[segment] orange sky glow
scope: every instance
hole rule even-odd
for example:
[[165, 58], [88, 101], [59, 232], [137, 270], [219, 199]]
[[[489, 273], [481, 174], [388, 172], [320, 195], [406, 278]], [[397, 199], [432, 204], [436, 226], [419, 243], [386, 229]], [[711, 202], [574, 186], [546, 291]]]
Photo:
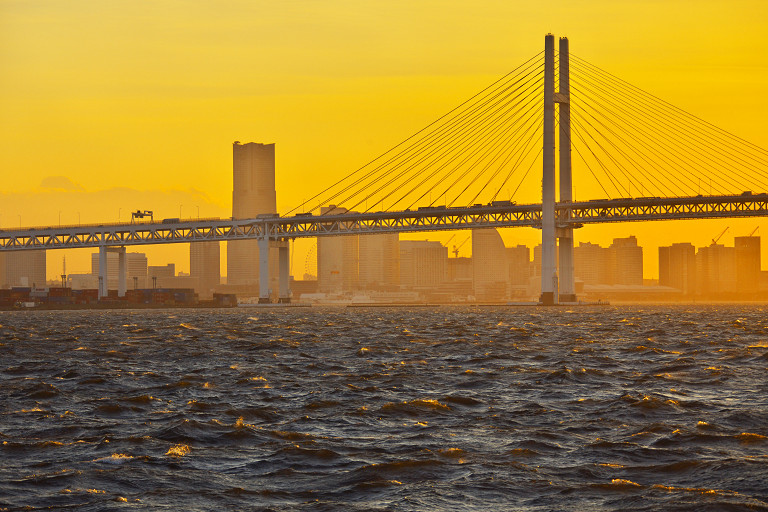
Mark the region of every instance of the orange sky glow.
[[[569, 37], [572, 53], [651, 93], [763, 148], [768, 148], [768, 106], [762, 98], [768, 87], [768, 5], [762, 0], [710, 1], [596, 0], [537, 2], [429, 0], [419, 1], [297, 0], [280, 2], [225, 0], [216, 2], [0, 0], [0, 228], [128, 221], [131, 209], [154, 209], [157, 217], [227, 217], [231, 216], [232, 141], [276, 143], [278, 211], [286, 211], [426, 125], [543, 49], [545, 33]], [[645, 278], [657, 278], [657, 246], [683, 241], [705, 246], [727, 226], [726, 244], [759, 226], [763, 241], [763, 269], [768, 263], [768, 222], [754, 218], [592, 226], [577, 231], [575, 239], [608, 245], [612, 238], [634, 235], [645, 248]], [[48, 252], [48, 277], [61, 274], [61, 256], [67, 255], [68, 272], [90, 272], [90, 250]], [[186, 245], [128, 249], [148, 253], [150, 266], [176, 262], [178, 270], [189, 270]], [[506, 229], [501, 232], [507, 245], [537, 245], [541, 233], [531, 229]], [[292, 273], [300, 279], [311, 242], [297, 242]], [[575, 183], [576, 200], [604, 196], [590, 183]], [[448, 241], [449, 232], [402, 236]], [[517, 202], [539, 202], [539, 197], [520, 197]], [[469, 256], [470, 244], [464, 244], [461, 255]]]

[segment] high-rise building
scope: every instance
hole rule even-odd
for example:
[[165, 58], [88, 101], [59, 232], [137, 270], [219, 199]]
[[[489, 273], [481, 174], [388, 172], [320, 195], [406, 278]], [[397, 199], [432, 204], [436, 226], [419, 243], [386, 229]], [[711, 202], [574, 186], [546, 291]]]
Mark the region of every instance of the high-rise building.
[[[147, 287], [147, 281], [148, 271], [147, 258], [144, 253], [126, 253], [126, 286], [129, 290], [134, 288], [141, 289]], [[108, 289], [118, 289], [119, 271], [119, 255], [115, 252], [107, 252], [107, 285]], [[91, 273], [98, 278], [99, 274], [99, 252], [91, 254]]]
[[[250, 143], [242, 144], [238, 141], [233, 144], [233, 203], [232, 215], [234, 219], [254, 218], [262, 214], [273, 214], [277, 213], [275, 183], [275, 144]], [[227, 241], [227, 283], [237, 285], [257, 285], [259, 281], [259, 252], [257, 240]], [[270, 262], [277, 262], [277, 248], [270, 251]], [[270, 272], [272, 278], [277, 279], [277, 264], [272, 264]]]
[[696, 255], [697, 279], [697, 292], [706, 296], [717, 295], [725, 293], [732, 293], [736, 291], [736, 267], [735, 248], [714, 243], [707, 247], [699, 248]]
[[609, 284], [643, 286], [643, 256], [642, 247], [638, 246], [636, 237], [630, 236], [626, 238], [616, 238], [608, 249], [609, 251], [611, 276]]
[[531, 276], [533, 270], [530, 256], [531, 252], [527, 246], [523, 245], [518, 245], [514, 247], [507, 247], [506, 250], [509, 269], [509, 297], [519, 297], [528, 295]]
[[[358, 236], [333, 236], [329, 237], [317, 237], [317, 269], [318, 291], [324, 293], [337, 293], [350, 292], [357, 288], [358, 280]], [[332, 215], [347, 213], [347, 209], [331, 205], [327, 207], [321, 207], [321, 215]]]
[[435, 288], [447, 281], [448, 248], [436, 241], [400, 241], [400, 284], [404, 289], [421, 288]]
[[737, 289], [740, 294], [756, 294], [759, 290], [759, 286], [761, 266], [761, 256], [760, 237], [754, 236], [734, 237], [736, 268], [736, 281]]
[[41, 288], [46, 286], [46, 250], [35, 250], [33, 251], [11, 251], [0, 254], [0, 287], [6, 288], [17, 287], [37, 287]]
[[384, 234], [360, 235], [358, 252], [359, 260], [359, 286], [364, 289], [383, 290], [394, 291], [398, 289], [400, 279], [399, 260], [400, 256], [399, 245], [399, 234]]
[[196, 291], [201, 299], [208, 299], [212, 298], [214, 288], [220, 284], [220, 244], [216, 241], [198, 242], [190, 244], [190, 275], [198, 279], [199, 287]]
[[696, 266], [695, 249], [693, 245], [689, 243], [676, 243], [668, 247], [659, 247], [659, 285], [671, 287], [679, 290], [685, 295], [689, 295], [695, 293], [696, 287]]
[[600, 246], [587, 242], [580, 242], [578, 246], [574, 248], [574, 274], [576, 278], [581, 280], [585, 285], [592, 285], [613, 284], [610, 280], [609, 270], [610, 266], [609, 261], [609, 250]]
[[514, 247], [507, 247], [506, 250], [509, 267], [509, 274], [510, 284], [514, 286], [527, 286], [531, 273], [531, 268], [530, 249], [524, 245], [518, 245]]
[[509, 266], [507, 262], [507, 253], [502, 239], [497, 230], [493, 228], [472, 229], [472, 250], [474, 293], [477, 300], [503, 300], [507, 298], [509, 277]]

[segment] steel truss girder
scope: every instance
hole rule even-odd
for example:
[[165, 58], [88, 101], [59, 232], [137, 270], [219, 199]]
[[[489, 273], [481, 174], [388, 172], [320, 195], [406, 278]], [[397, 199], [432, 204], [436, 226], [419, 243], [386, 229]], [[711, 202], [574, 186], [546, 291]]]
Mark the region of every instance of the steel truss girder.
[[[524, 227], [541, 228], [541, 204], [509, 205], [452, 208], [439, 207], [394, 212], [350, 213], [335, 215], [299, 215], [291, 217], [271, 217], [237, 220], [198, 220], [173, 223], [149, 223], [37, 228], [0, 231], [0, 251], [85, 248], [211, 241], [227, 241], [268, 237], [274, 241], [310, 237], [452, 230], [481, 228]], [[768, 216], [768, 194], [732, 196], [705, 196], [669, 198], [637, 198], [564, 203], [556, 203], [556, 225], [563, 227], [597, 223]]]

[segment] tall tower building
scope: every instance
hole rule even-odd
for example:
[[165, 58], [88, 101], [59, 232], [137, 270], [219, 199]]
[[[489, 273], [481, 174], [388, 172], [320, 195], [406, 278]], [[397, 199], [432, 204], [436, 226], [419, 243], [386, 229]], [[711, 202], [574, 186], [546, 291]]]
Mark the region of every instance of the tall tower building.
[[[261, 214], [277, 214], [275, 183], [275, 144], [250, 143], [242, 144], [237, 140], [233, 145], [233, 203], [232, 215], [234, 219], [254, 218]], [[259, 253], [257, 240], [241, 240], [227, 242], [227, 283], [238, 285], [257, 285], [259, 281]], [[277, 249], [270, 250], [270, 261], [277, 262]], [[277, 278], [277, 265], [271, 265], [271, 272], [273, 279]]]
[[197, 293], [201, 299], [208, 299], [212, 298], [214, 288], [220, 284], [220, 245], [218, 241], [213, 242], [198, 242], [190, 244], [190, 273], [191, 277], [198, 278], [199, 286]]

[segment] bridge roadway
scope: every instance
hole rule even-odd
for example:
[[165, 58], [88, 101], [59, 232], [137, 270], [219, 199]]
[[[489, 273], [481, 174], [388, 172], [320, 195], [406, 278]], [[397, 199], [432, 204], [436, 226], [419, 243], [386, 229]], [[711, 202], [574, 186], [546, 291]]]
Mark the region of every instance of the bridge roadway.
[[[0, 251], [113, 247], [139, 245], [256, 239], [275, 241], [309, 237], [470, 229], [476, 228], [528, 227], [541, 228], [542, 204], [518, 204], [498, 201], [491, 204], [466, 207], [432, 207], [401, 211], [326, 215], [300, 214], [288, 217], [262, 216], [251, 219], [205, 219], [189, 220], [169, 219], [159, 222], [150, 222], [27, 228], [0, 231]], [[706, 196], [663, 198], [631, 198], [565, 203], [556, 203], [556, 223], [558, 227], [579, 226], [596, 223], [768, 216], [768, 194], [745, 193], [733, 196]]]

